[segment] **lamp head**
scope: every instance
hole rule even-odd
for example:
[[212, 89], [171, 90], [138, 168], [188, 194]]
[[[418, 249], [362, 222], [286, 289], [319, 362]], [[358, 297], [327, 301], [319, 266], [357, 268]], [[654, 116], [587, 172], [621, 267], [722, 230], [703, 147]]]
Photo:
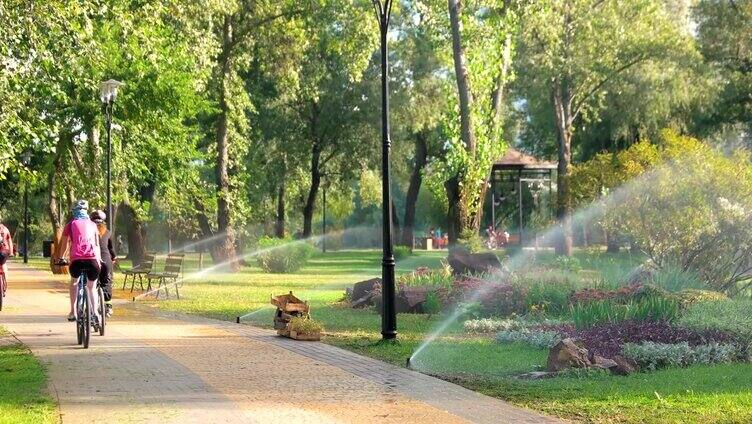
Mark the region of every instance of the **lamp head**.
[[117, 97], [118, 89], [123, 83], [113, 79], [100, 83], [101, 100], [103, 104], [107, 104], [115, 101], [116, 97]]

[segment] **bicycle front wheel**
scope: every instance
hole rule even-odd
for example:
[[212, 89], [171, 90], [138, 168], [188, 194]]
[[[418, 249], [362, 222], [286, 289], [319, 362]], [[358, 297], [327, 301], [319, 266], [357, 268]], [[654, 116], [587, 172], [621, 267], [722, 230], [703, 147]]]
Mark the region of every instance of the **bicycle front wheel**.
[[100, 325], [99, 328], [99, 332], [100, 336], [105, 336], [106, 312], [106, 308], [103, 290], [100, 286], [97, 290], [98, 298], [98, 307], [100, 318], [99, 316], [99, 321]]

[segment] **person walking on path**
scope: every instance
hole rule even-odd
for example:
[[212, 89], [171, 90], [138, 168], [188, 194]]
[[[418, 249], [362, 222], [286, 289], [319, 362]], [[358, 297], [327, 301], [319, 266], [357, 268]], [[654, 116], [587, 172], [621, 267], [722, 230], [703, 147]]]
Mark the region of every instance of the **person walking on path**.
[[113, 265], [116, 257], [110, 233], [107, 228], [106, 223], [107, 215], [101, 210], [92, 211], [90, 218], [97, 226], [99, 237], [101, 262], [101, 266], [99, 276], [99, 284], [103, 289], [107, 317], [111, 316], [113, 312], [112, 298]]

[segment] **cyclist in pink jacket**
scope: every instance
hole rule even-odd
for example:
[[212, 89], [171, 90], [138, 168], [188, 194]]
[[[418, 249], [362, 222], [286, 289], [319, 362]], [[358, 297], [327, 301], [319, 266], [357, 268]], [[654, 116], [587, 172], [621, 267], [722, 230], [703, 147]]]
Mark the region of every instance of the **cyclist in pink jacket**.
[[98, 229], [95, 223], [91, 221], [88, 212], [88, 202], [80, 199], [73, 208], [73, 219], [63, 228], [63, 235], [61, 243], [66, 246], [64, 256], [67, 256], [70, 249], [70, 262], [69, 271], [71, 276], [70, 295], [70, 311], [68, 315], [68, 321], [76, 321], [75, 310], [78, 278], [82, 275], [87, 275], [87, 292], [89, 303], [92, 307], [94, 328], [98, 328], [99, 322], [97, 297], [94, 293], [95, 287], [101, 268], [101, 258]]

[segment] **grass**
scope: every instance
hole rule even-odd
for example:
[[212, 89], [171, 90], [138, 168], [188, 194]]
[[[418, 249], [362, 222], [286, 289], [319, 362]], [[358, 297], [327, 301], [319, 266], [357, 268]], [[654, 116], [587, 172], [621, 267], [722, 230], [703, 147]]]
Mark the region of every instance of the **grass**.
[[[461, 320], [452, 324], [432, 343], [411, 361], [412, 367], [512, 403], [576, 421], [606, 423], [722, 422], [729, 423], [752, 422], [752, 364], [728, 364], [663, 370], [622, 377], [603, 375], [583, 377], [562, 377], [540, 380], [521, 380], [514, 375], [545, 368], [547, 351], [522, 344], [498, 344], [489, 337], [469, 336], [463, 333]], [[204, 278], [186, 282], [183, 292], [185, 299], [154, 302], [155, 307], [228, 320], [253, 312], [243, 321], [270, 328], [272, 321], [272, 307], [269, 303], [269, 296], [293, 290], [295, 294], [311, 303], [313, 317], [324, 325], [324, 342], [402, 366], [441, 322], [442, 316], [403, 314], [398, 315], [399, 342], [380, 341], [380, 315], [372, 309], [356, 310], [345, 307], [340, 301], [346, 288], [355, 282], [380, 275], [380, 251], [342, 251], [314, 255], [304, 268], [293, 274], [264, 274], [256, 267], [249, 267], [236, 274], [210, 274]], [[597, 280], [608, 286], [628, 273], [640, 259], [626, 255], [612, 257], [581, 251], [576, 254], [584, 270], [577, 272], [566, 271], [565, 284], [580, 284], [584, 279]], [[419, 266], [437, 266], [445, 252], [420, 252], [397, 263], [397, 274], [404, 274]], [[189, 256], [187, 261], [188, 273], [197, 269], [196, 256]], [[554, 263], [553, 256], [541, 255], [538, 263]]]
[[[19, 344], [0, 346], [0, 424], [47, 423], [55, 423], [59, 422], [55, 405], [51, 398], [43, 393], [47, 381], [42, 367], [26, 347]], [[0, 327], [0, 339], [6, 330]]]

